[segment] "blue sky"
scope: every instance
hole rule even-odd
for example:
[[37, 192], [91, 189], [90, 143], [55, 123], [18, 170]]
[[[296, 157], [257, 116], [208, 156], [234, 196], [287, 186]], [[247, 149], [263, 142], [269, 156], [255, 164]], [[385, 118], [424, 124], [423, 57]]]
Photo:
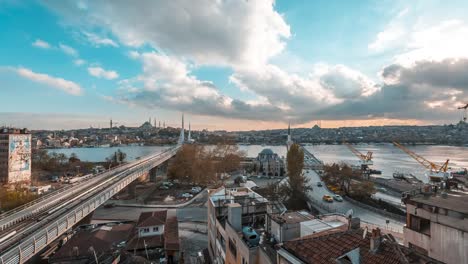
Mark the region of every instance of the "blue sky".
[[290, 121], [296, 126], [311, 126], [319, 120], [328, 127], [361, 125], [455, 123], [461, 115], [456, 106], [468, 101], [467, 58], [468, 33], [467, 4], [462, 1], [358, 1], [278, 1], [266, 0], [244, 1], [232, 0], [216, 1], [206, 0], [195, 6], [192, 1], [141, 1], [132, 4], [116, 1], [0, 1], [0, 37], [2, 44], [0, 51], [0, 125], [25, 126], [31, 128], [70, 128], [107, 126], [110, 118], [123, 125], [138, 125], [151, 117], [176, 126], [182, 112], [186, 113], [195, 128], [239, 130], [282, 127]]

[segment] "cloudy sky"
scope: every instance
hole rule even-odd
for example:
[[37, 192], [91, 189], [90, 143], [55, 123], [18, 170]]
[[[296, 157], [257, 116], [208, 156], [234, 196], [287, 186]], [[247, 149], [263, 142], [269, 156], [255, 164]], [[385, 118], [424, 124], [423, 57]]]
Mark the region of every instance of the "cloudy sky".
[[176, 126], [182, 112], [186, 114], [195, 128], [238, 130], [286, 127], [287, 121], [298, 127], [310, 126], [320, 121], [323, 127], [398, 124], [440, 124], [457, 122], [461, 115], [457, 107], [468, 101], [468, 3], [464, 1], [399, 1], [395, 0], [367, 1], [208, 0], [132, 1], [26, 1], [0, 0], [0, 125], [25, 126], [31, 128], [73, 128], [107, 126], [110, 118], [121, 125], [139, 125], [150, 117]]

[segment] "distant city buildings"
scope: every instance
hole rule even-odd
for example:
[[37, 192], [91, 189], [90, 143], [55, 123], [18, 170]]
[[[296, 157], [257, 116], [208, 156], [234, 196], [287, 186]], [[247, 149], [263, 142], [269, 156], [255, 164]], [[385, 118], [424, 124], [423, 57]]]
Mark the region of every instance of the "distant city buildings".
[[5, 184], [28, 183], [31, 181], [31, 135], [27, 129], [1, 128], [0, 131], [0, 184]]

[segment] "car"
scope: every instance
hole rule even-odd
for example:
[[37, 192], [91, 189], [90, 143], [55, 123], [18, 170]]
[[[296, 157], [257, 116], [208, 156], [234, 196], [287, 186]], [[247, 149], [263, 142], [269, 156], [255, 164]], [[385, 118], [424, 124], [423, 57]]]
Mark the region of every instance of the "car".
[[192, 187], [191, 192], [194, 193], [198, 193], [203, 189], [201, 187], [195, 186], [196, 187]]
[[323, 185], [322, 182], [317, 182], [317, 186], [320, 187], [324, 186]]
[[164, 190], [168, 190], [169, 188], [169, 187], [165, 185], [161, 185], [159, 188], [159, 189]]
[[339, 202], [343, 202], [343, 198], [339, 195], [334, 195], [333, 198], [334, 200]]
[[324, 195], [322, 198], [323, 201], [331, 203], [333, 202], [333, 198], [329, 195]]
[[191, 198], [194, 196], [192, 194], [188, 193], [184, 193], [180, 196], [183, 198]]

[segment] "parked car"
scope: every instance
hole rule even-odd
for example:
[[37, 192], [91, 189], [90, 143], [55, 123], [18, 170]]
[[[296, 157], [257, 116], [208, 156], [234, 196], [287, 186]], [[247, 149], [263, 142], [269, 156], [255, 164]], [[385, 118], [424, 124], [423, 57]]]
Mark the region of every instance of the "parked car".
[[180, 196], [183, 198], [191, 198], [194, 196], [192, 194], [188, 193], [184, 193]]
[[332, 203], [333, 202], [333, 198], [329, 195], [324, 195], [322, 198], [323, 201]]
[[323, 185], [322, 182], [317, 182], [317, 186], [320, 187], [324, 186]]
[[343, 200], [343, 198], [339, 195], [334, 195], [333, 198], [335, 201], [342, 202]]
[[169, 186], [170, 187], [174, 185], [172, 182], [164, 181], [163, 183], [162, 181], [162, 185]]
[[161, 185], [159, 188], [159, 189], [164, 190], [168, 190], [169, 188], [169, 186], [165, 185]]
[[195, 186], [196, 187], [192, 187], [191, 192], [195, 194], [195, 193], [199, 193], [202, 189], [201, 187]]

